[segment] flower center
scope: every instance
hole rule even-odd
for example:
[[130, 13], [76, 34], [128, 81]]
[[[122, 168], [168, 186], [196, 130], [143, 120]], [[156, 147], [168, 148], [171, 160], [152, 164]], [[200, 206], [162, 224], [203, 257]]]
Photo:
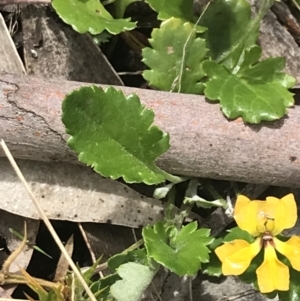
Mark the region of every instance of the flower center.
[[257, 221], [257, 231], [261, 233], [261, 234], [268, 233], [269, 233], [270, 236], [273, 230], [274, 230], [275, 224], [275, 219], [270, 216], [263, 211], [259, 211], [261, 212], [258, 212]]

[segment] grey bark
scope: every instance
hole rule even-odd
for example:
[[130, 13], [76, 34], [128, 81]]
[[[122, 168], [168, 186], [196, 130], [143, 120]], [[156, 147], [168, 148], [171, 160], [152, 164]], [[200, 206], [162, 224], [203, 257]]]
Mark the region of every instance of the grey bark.
[[[144, 105], [154, 110], [155, 114], [155, 124], [170, 134], [170, 150], [157, 160], [157, 164], [162, 168], [171, 173], [189, 176], [231, 180], [251, 183], [283, 186], [290, 187], [300, 187], [300, 106], [290, 109], [288, 117], [273, 123], [264, 123], [260, 125], [245, 125], [241, 119], [229, 121], [220, 112], [219, 105], [208, 104], [202, 96], [161, 92], [134, 88], [120, 87], [126, 94], [137, 93]], [[44, 161], [61, 161], [77, 163], [76, 157], [66, 144], [67, 136], [61, 120], [61, 103], [65, 95], [85, 84], [60, 80], [46, 80], [20, 75], [0, 74], [0, 138], [5, 140], [16, 158]]]

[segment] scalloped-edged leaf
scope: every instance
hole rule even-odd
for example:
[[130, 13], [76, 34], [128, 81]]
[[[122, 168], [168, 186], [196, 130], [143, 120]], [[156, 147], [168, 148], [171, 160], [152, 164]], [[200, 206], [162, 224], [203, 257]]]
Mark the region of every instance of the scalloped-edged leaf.
[[165, 20], [172, 17], [184, 19], [189, 21], [193, 21], [194, 12], [193, 11], [193, 4], [194, 0], [171, 0], [173, 1], [167, 0], [146, 0], [146, 1], [152, 8], [154, 10], [159, 13], [158, 14], [158, 19], [163, 20]]
[[118, 301], [139, 301], [142, 295], [151, 282], [153, 278], [157, 271], [158, 270], [152, 269], [148, 266], [143, 265], [133, 262], [129, 262], [120, 266], [117, 270], [118, 274], [122, 279], [115, 282], [111, 287], [110, 292], [113, 297]]
[[99, 0], [53, 0], [52, 5], [62, 20], [66, 23], [72, 26], [74, 30], [80, 33], [84, 33], [88, 32], [94, 35], [98, 34], [106, 30], [112, 34], [118, 34], [121, 32], [131, 30], [136, 27], [136, 22], [130, 22], [130, 19], [114, 19], [108, 11], [104, 7]]
[[155, 184], [164, 182], [168, 174], [155, 166], [154, 160], [169, 148], [169, 138], [168, 134], [163, 132], [156, 126], [152, 125], [154, 117], [153, 111], [145, 108], [141, 103], [137, 95], [132, 95], [125, 97], [121, 90], [110, 87], [104, 90], [95, 86], [83, 87], [67, 95], [62, 104], [62, 120], [66, 127], [67, 133], [71, 136], [68, 141], [68, 145], [79, 155], [78, 157], [81, 162], [93, 167], [95, 171], [106, 177], [110, 177], [114, 179], [121, 177], [127, 182], [143, 182], [147, 184]]
[[[180, 276], [187, 275], [195, 275], [200, 268], [201, 264], [209, 261], [209, 250], [206, 246], [212, 242], [215, 239], [209, 236], [210, 230], [208, 229], [197, 229], [197, 222], [192, 222], [185, 226], [178, 232], [175, 228], [166, 230], [162, 222], [158, 222], [153, 226], [148, 226], [143, 229], [143, 236], [148, 255], [156, 261], [166, 267], [173, 272]], [[167, 243], [170, 238], [170, 245]]]
[[144, 48], [142, 53], [144, 63], [152, 69], [150, 70], [145, 70], [143, 76], [151, 85], [161, 90], [185, 93], [198, 94], [203, 92], [203, 85], [200, 81], [204, 76], [201, 64], [205, 57], [208, 50], [205, 45], [205, 40], [201, 38], [196, 38], [196, 31], [193, 24], [176, 18], [170, 18], [162, 23], [160, 29], [154, 29], [150, 41], [152, 48]]
[[[295, 81], [293, 78], [281, 72], [285, 64], [284, 58], [268, 58], [268, 59], [249, 66], [245, 66], [236, 74], [232, 74], [224, 67], [212, 61], [207, 61], [203, 62], [203, 68], [209, 79], [204, 92], [207, 98], [212, 101], [219, 101], [222, 110], [225, 116], [231, 119], [242, 117], [245, 122], [252, 123], [258, 123], [262, 121], [272, 121], [283, 117], [286, 113], [288, 108], [294, 104], [293, 94], [286, 89], [294, 85]], [[246, 58], [250, 62], [250, 58]]]

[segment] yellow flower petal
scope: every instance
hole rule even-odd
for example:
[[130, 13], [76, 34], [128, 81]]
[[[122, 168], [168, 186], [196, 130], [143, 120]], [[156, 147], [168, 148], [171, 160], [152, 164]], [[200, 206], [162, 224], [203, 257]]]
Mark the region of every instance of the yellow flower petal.
[[290, 262], [292, 266], [295, 270], [300, 271], [300, 237], [294, 236], [292, 236], [287, 242], [283, 242], [277, 239], [278, 238], [273, 238], [275, 245], [276, 250], [286, 257]]
[[274, 226], [271, 232], [273, 236], [275, 236], [282, 232], [284, 229], [288, 229], [293, 227], [297, 220], [297, 207], [294, 196], [293, 194], [289, 194], [284, 197], [280, 199], [273, 197], [267, 197], [266, 200], [265, 213], [269, 216], [274, 219]]
[[231, 242], [226, 243], [216, 249], [215, 252], [218, 257], [222, 263], [222, 273], [225, 275], [240, 275], [245, 272], [245, 271], [249, 266], [252, 260], [259, 252], [261, 248], [261, 242], [260, 244], [261, 239], [257, 239], [254, 243], [250, 244], [244, 240], [238, 239]]
[[257, 231], [257, 218], [259, 203], [263, 203], [259, 201], [251, 201], [250, 199], [243, 195], [238, 195], [235, 206], [234, 211], [234, 218], [237, 224], [241, 229], [246, 231], [250, 234], [254, 236], [258, 236], [261, 232]]
[[280, 233], [285, 229], [291, 228], [295, 225], [297, 218], [297, 206], [293, 194], [289, 194], [281, 199], [273, 197], [267, 197], [265, 201], [257, 201], [259, 200], [252, 201], [245, 196], [239, 195], [236, 202], [234, 213], [234, 217], [239, 227], [254, 236], [267, 232], [270, 232], [274, 237]]
[[258, 284], [259, 288], [262, 293], [269, 293], [275, 290], [285, 291], [289, 290], [289, 271], [288, 267], [278, 260], [274, 247], [267, 243], [267, 246], [265, 248], [264, 261], [260, 267], [256, 271], [257, 276], [258, 280]]

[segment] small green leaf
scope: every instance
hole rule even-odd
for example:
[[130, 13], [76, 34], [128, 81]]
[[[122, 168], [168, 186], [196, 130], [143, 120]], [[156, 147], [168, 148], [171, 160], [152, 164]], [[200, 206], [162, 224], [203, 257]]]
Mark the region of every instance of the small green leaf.
[[204, 92], [207, 98], [212, 101], [220, 101], [221, 108], [225, 116], [231, 119], [242, 117], [245, 122], [254, 123], [258, 123], [262, 121], [272, 121], [283, 117], [286, 113], [286, 108], [292, 106], [294, 102], [293, 95], [286, 89], [294, 83], [290, 78], [280, 72], [284, 65], [281, 58], [270, 58], [266, 60], [244, 68], [236, 74], [232, 74], [223, 67], [212, 61], [207, 61], [203, 62], [203, 68], [209, 78]]
[[283, 292], [285, 291], [278, 291], [279, 300], [290, 301], [300, 301], [300, 285], [299, 281], [300, 277], [300, 272], [297, 271], [291, 268], [290, 269], [290, 284], [289, 291]]
[[170, 18], [162, 23], [160, 29], [154, 29], [152, 33], [152, 39], [150, 39], [150, 43], [153, 48], [144, 48], [142, 53], [144, 63], [152, 69], [150, 70], [145, 70], [143, 74], [144, 78], [153, 86], [161, 90], [185, 93], [198, 94], [202, 93], [204, 86], [200, 81], [204, 76], [201, 63], [206, 56], [207, 50], [204, 39], [196, 38], [196, 31], [193, 24], [176, 18]]
[[[219, 277], [222, 275], [222, 264], [221, 262], [215, 253], [216, 252], [211, 252], [209, 262], [205, 263], [203, 263], [202, 268], [202, 273], [206, 274], [210, 276]], [[213, 251], [224, 242], [222, 237], [219, 238], [217, 238], [208, 246], [211, 251]]]
[[[22, 241], [24, 238], [24, 236], [16, 230], [12, 228], [9, 228], [9, 231], [15, 236]], [[30, 245], [30, 247], [31, 247], [38, 252], [39, 252], [48, 257], [51, 259], [53, 259], [53, 258], [39, 247], [36, 245]], [[25, 243], [29, 245], [28, 241]]]
[[166, 267], [180, 276], [186, 275], [195, 275], [201, 266], [201, 263], [208, 262], [209, 258], [209, 250], [206, 246], [212, 242], [213, 238], [209, 236], [210, 229], [201, 229], [197, 230], [197, 222], [193, 222], [184, 227], [179, 231], [173, 231], [170, 227], [167, 233], [162, 222], [158, 222], [153, 227], [148, 226], [143, 229], [143, 236], [148, 255], [156, 261]]
[[67, 133], [71, 136], [68, 141], [68, 145], [79, 155], [79, 160], [84, 163], [93, 167], [95, 171], [106, 177], [110, 177], [114, 179], [121, 177], [127, 182], [143, 182], [147, 184], [156, 184], [165, 181], [166, 177], [177, 178], [166, 173], [155, 166], [154, 160], [169, 148], [169, 136], [157, 127], [153, 125], [154, 114], [152, 110], [147, 109], [141, 105], [139, 99], [136, 95], [132, 95], [125, 97], [122, 91], [118, 91], [111, 86], [104, 90], [93, 85], [92, 87], [83, 87], [66, 96], [62, 105], [62, 120], [66, 127]]
[[263, 263], [264, 257], [264, 249], [262, 248], [257, 256], [254, 257], [251, 262], [249, 267], [247, 269], [243, 274], [238, 276], [243, 282], [251, 284], [249, 283], [252, 283], [257, 289], [257, 278], [256, 271], [259, 266]]
[[211, 254], [210, 252], [210, 258], [208, 263], [204, 263], [202, 267], [202, 273], [211, 276], [216, 277], [220, 277], [222, 274], [222, 264], [221, 262], [215, 253], [216, 252], [212, 252]]
[[225, 236], [223, 241], [226, 242], [230, 242], [237, 239], [242, 239], [250, 243], [254, 242], [255, 238], [252, 236], [246, 231], [245, 231], [238, 227], [234, 227], [236, 228], [233, 228], [228, 231], [230, 233]]
[[99, 45], [99, 46], [108, 42], [112, 37], [112, 36], [109, 32], [105, 31], [104, 31], [99, 34], [92, 36], [93, 41], [98, 45]]
[[136, 22], [130, 22], [129, 19], [114, 19], [110, 14], [98, 0], [53, 0], [52, 5], [55, 10], [62, 20], [73, 27], [73, 29], [80, 33], [84, 33], [89, 32], [94, 35], [98, 34], [106, 30], [112, 34], [118, 34], [123, 31], [130, 30], [134, 29], [136, 26]]
[[117, 271], [122, 280], [118, 280], [115, 284], [112, 285], [110, 291], [113, 297], [118, 301], [138, 301], [152, 280], [157, 271], [149, 268], [150, 267], [139, 264], [133, 262], [129, 262], [122, 265], [117, 269]]
[[121, 279], [119, 275], [116, 273], [114, 273], [99, 279], [98, 281], [92, 283], [90, 287], [92, 289], [91, 290], [96, 297], [98, 301], [114, 301], [114, 300], [111, 295], [110, 291], [110, 287], [117, 281]]
[[252, 33], [245, 42], [243, 39], [247, 31], [251, 20], [251, 7], [248, 1], [244, 0], [229, 0], [225, 1], [221, 0], [217, 0], [210, 3], [205, 13], [201, 19], [199, 24], [210, 29], [201, 35], [205, 38], [209, 50], [209, 54], [213, 60], [218, 62], [223, 59], [224, 54], [231, 53], [227, 59], [227, 62], [224, 62], [225, 66], [231, 70], [236, 65], [245, 46], [249, 44], [251, 45], [257, 40], [257, 33]]
[[139, 1], [140, 0], [115, 0], [114, 3], [114, 5], [116, 13], [116, 17], [119, 18], [125, 17], [124, 16], [124, 15], [128, 6], [132, 3]]
[[126, 253], [122, 253], [114, 255], [108, 259], [107, 263], [110, 270], [114, 271], [122, 265], [128, 262], [133, 262], [145, 265], [147, 265], [148, 261], [148, 260], [145, 248], [141, 249], [139, 249], [131, 251]]
[[183, 19], [190, 21], [193, 21], [194, 12], [193, 11], [193, 0], [171, 0], [173, 1], [167, 0], [146, 0], [146, 1], [152, 8], [154, 10], [158, 12], [158, 19], [163, 20], [165, 20], [172, 17]]

